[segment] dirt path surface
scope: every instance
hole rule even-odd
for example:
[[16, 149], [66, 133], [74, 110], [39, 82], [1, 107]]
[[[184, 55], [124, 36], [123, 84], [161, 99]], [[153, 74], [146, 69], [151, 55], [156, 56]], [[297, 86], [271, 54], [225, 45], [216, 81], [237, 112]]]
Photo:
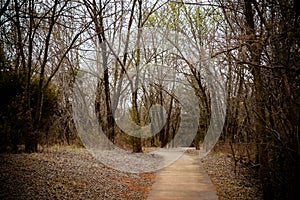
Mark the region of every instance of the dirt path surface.
[[159, 171], [157, 175], [151, 191], [148, 197], [148, 200], [175, 200], [179, 199], [198, 200], [213, 200], [218, 199], [217, 192], [210, 179], [201, 165], [199, 158], [195, 155], [187, 154], [186, 153], [171, 165]]
[[22, 153], [18, 154], [0, 154], [0, 199], [134, 199], [138, 200], [146, 198], [151, 188], [154, 178], [154, 173], [135, 174], [122, 172], [109, 168], [99, 162], [84, 149], [57, 148], [59, 149], [50, 149], [40, 153], [26, 154]]

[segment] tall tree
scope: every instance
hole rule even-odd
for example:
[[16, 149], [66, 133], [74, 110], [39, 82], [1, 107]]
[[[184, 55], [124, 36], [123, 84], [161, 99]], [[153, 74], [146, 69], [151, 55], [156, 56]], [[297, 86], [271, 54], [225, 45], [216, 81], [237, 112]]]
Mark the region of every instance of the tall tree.
[[[51, 83], [52, 80], [66, 58], [69, 52], [74, 46], [78, 38], [86, 28], [86, 24], [77, 25], [78, 30], [71, 39], [68, 44], [59, 46], [56, 44], [60, 43], [65, 44], [64, 38], [58, 37], [59, 33], [57, 27], [62, 25], [58, 22], [68, 16], [73, 15], [74, 8], [74, 4], [69, 1], [56, 1], [48, 3], [32, 0], [30, 1], [17, 1], [9, 2], [7, 6], [7, 11], [3, 13], [3, 24], [1, 21], [1, 31], [6, 31], [7, 35], [13, 35], [16, 37], [5, 37], [1, 35], [5, 42], [6, 49], [9, 53], [14, 64], [15, 69], [19, 77], [25, 84], [22, 101], [22, 116], [25, 120], [26, 126], [23, 130], [25, 138], [25, 148], [26, 152], [36, 152], [40, 133], [43, 127], [42, 119], [45, 108], [45, 92]], [[74, 21], [70, 20], [65, 27], [67, 29], [75, 28], [71, 25]], [[38, 88], [33, 92], [32, 86], [37, 79]], [[31, 96], [35, 91], [37, 96]]]
[[[299, 180], [299, 148], [298, 128], [299, 126], [299, 114], [294, 111], [299, 109], [299, 104], [296, 102], [299, 97], [297, 82], [299, 65], [295, 60], [299, 55], [296, 50], [299, 44], [299, 34], [293, 34], [299, 32], [299, 12], [296, 1], [267, 1], [259, 2], [255, 0], [245, 0], [240, 2], [224, 1], [219, 1], [231, 31], [235, 34], [236, 42], [244, 53], [244, 57], [233, 57], [237, 63], [247, 67], [253, 78], [253, 88], [255, 100], [255, 108], [254, 106], [255, 118], [253, 121], [255, 128], [256, 140], [258, 148], [258, 161], [260, 165], [260, 175], [263, 186], [264, 199], [296, 199], [298, 195], [297, 187]], [[235, 49], [227, 49], [227, 52], [233, 52]]]

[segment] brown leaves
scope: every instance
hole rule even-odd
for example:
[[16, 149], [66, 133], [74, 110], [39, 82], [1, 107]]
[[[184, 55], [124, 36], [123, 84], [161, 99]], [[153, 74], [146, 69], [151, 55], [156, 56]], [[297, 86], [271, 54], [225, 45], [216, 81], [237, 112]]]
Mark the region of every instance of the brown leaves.
[[92, 157], [85, 149], [79, 149], [62, 148], [58, 149], [48, 149], [42, 153], [26, 154], [0, 154], [0, 199], [145, 199], [152, 185], [154, 177], [154, 173], [138, 174], [134, 174], [126, 173], [114, 170], [105, 166]]
[[212, 152], [209, 155], [202, 159], [202, 162], [204, 167], [211, 178], [218, 192], [219, 198], [220, 200], [227, 199], [233, 200], [234, 199], [238, 200], [245, 199], [253, 199], [257, 200], [262, 199], [262, 193], [261, 184], [258, 178], [254, 175], [252, 170], [239, 166], [236, 175], [234, 172], [234, 164], [230, 157], [224, 154]]

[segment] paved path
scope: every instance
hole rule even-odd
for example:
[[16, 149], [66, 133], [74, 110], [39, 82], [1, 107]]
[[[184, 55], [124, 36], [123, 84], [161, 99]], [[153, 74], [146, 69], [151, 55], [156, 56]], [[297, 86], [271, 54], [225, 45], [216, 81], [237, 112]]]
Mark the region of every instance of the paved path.
[[158, 172], [155, 182], [149, 195], [148, 200], [175, 200], [179, 199], [190, 200], [217, 200], [218, 198], [216, 190], [211, 181], [209, 177], [204, 170], [198, 157], [194, 155], [186, 154], [186, 152], [183, 156], [171, 165], [165, 168]]

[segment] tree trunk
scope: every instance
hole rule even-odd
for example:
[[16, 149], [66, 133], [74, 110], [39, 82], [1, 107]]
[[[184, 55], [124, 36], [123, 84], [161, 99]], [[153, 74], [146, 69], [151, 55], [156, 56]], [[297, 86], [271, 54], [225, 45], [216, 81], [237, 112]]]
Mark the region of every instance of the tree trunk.
[[[132, 117], [134, 122], [138, 125], [140, 125], [140, 117], [138, 112], [137, 95], [137, 90], [136, 90], [132, 92], [132, 102], [133, 106]], [[139, 135], [135, 135], [137, 136], [133, 136], [132, 140], [133, 144], [133, 152], [135, 153], [139, 153], [143, 151], [142, 149], [142, 145], [141, 136]]]
[[[106, 117], [107, 123], [106, 136], [107, 134], [109, 140], [113, 143], [115, 142], [115, 122], [113, 116], [112, 106], [111, 101], [111, 94], [109, 84], [109, 79], [108, 58], [108, 53], [107, 49], [106, 38], [104, 30], [105, 30], [103, 19], [103, 14], [101, 9], [100, 13], [97, 8], [96, 2], [92, 2], [92, 8], [93, 9], [89, 10], [92, 17], [95, 25], [95, 29], [100, 47], [101, 51], [102, 61], [103, 61], [102, 66], [104, 73], [103, 77], [104, 83], [105, 102], [106, 108]], [[100, 117], [98, 120], [101, 121]], [[100, 4], [102, 7], [101, 3]]]
[[265, 127], [266, 127], [265, 120], [265, 114], [264, 91], [263, 86], [261, 78], [261, 70], [258, 66], [260, 65], [261, 47], [258, 43], [255, 43], [256, 39], [255, 36], [256, 32], [254, 22], [254, 14], [253, 16], [254, 11], [252, 7], [253, 0], [244, 0], [245, 6], [246, 29], [246, 33], [248, 37], [248, 41], [249, 49], [251, 56], [250, 62], [254, 65], [250, 66], [252, 69], [252, 74], [254, 78], [254, 82], [256, 105], [256, 122], [257, 142], [259, 146], [258, 153], [259, 157], [260, 169], [260, 178], [262, 182], [263, 191], [264, 199], [274, 199], [273, 195], [274, 191], [272, 191], [272, 186], [270, 183], [270, 176], [268, 162], [267, 145]]

